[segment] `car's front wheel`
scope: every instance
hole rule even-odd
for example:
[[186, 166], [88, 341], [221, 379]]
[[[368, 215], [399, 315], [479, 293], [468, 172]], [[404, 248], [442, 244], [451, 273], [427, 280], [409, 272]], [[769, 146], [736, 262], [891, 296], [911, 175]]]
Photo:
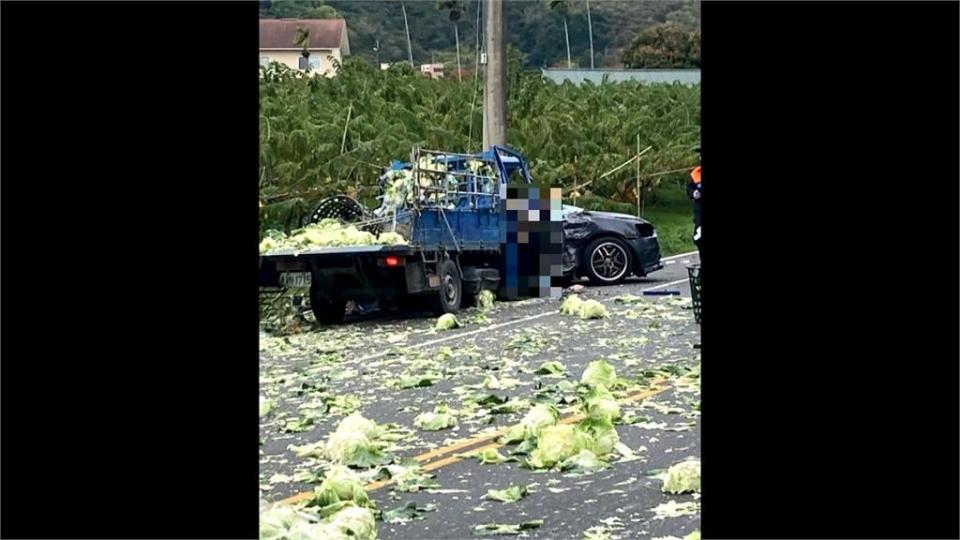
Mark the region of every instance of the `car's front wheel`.
[[629, 248], [622, 240], [612, 237], [603, 237], [594, 240], [588, 244], [584, 251], [583, 260], [584, 271], [591, 282], [599, 284], [614, 284], [622, 282], [631, 272], [631, 260]]

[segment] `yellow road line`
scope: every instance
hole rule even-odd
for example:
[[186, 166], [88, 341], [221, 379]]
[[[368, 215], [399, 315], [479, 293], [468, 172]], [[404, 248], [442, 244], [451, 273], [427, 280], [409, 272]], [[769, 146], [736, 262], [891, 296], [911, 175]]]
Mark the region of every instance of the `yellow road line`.
[[[496, 432], [457, 443], [433, 450], [413, 458], [422, 462], [480, 443], [494, 440], [508, 431], [509, 426]], [[624, 403], [642, 400], [670, 389], [672, 386], [658, 386], [626, 396], [617, 402]], [[421, 467], [421, 471], [432, 471], [460, 461], [466, 458], [456, 455], [451, 455], [426, 464]], [[280, 504], [295, 504], [310, 499], [315, 492], [311, 491], [297, 494], [281, 500]], [[392, 484], [392, 479], [371, 482], [364, 487], [368, 491], [373, 491]], [[565, 424], [578, 422], [586, 416], [582, 414], [576, 414], [562, 418], [558, 423]], [[472, 450], [478, 452], [492, 448], [496, 449], [501, 448], [502, 444], [494, 442]], [[660, 384], [664, 380], [658, 380], [653, 384]]]

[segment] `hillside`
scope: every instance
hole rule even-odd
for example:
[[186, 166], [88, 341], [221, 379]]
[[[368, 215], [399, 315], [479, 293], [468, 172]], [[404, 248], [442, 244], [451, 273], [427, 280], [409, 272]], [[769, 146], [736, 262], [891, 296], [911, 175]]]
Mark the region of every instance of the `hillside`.
[[[316, 0], [261, 2], [261, 15], [267, 17], [326, 17], [339, 15], [347, 20], [352, 53], [372, 63], [377, 61], [376, 40], [380, 42], [379, 58], [383, 62], [406, 61], [407, 53], [403, 18], [400, 1]], [[597, 67], [606, 66], [621, 66], [621, 52], [639, 32], [655, 24], [671, 22], [689, 30], [699, 30], [700, 12], [699, 2], [687, 0], [675, 1], [592, 0], [590, 4]], [[530, 68], [566, 64], [566, 50], [561, 15], [549, 10], [544, 1], [508, 1], [505, 6], [508, 42], [524, 53], [526, 66]], [[452, 60], [454, 48], [454, 29], [447, 13], [437, 10], [435, 1], [414, 1], [405, 2], [415, 64]], [[571, 54], [574, 64], [589, 67], [589, 37], [584, 0], [571, 1], [568, 20]], [[458, 23], [464, 68], [472, 66], [476, 35], [477, 1], [465, 0], [463, 15]]]

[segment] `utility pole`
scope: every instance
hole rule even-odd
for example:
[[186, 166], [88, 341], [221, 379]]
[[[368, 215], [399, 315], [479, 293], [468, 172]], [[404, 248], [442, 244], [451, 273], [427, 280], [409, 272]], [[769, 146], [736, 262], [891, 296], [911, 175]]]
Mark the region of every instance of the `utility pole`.
[[492, 145], [504, 145], [506, 141], [506, 69], [503, 6], [503, 0], [485, 0], [486, 6], [486, 15], [485, 19], [486, 27], [485, 35], [487, 63], [486, 68], [484, 122], [485, 127], [484, 142], [484, 150]]
[[411, 68], [415, 69], [412, 53], [412, 47], [410, 39], [409, 29], [406, 10], [405, 9], [405, 3], [401, 1], [401, 6], [405, 25], [405, 29], [408, 48], [408, 57]]
[[592, 33], [592, 22], [591, 17], [589, 0], [586, 0], [586, 6], [588, 22], [588, 26], [590, 47], [590, 68], [594, 70], [594, 51]]

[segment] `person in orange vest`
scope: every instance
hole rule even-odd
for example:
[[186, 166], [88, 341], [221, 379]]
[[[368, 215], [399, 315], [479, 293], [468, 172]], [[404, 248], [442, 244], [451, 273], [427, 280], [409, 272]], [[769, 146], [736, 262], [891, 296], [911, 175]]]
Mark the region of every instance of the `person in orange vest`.
[[[687, 187], [687, 193], [694, 203], [694, 241], [701, 255], [700, 259], [702, 265], [701, 232], [701, 224], [702, 220], [701, 213], [701, 200], [702, 196], [701, 187], [701, 166], [697, 166], [691, 172], [691, 179]], [[701, 149], [698, 146], [695, 151], [699, 154]]]

